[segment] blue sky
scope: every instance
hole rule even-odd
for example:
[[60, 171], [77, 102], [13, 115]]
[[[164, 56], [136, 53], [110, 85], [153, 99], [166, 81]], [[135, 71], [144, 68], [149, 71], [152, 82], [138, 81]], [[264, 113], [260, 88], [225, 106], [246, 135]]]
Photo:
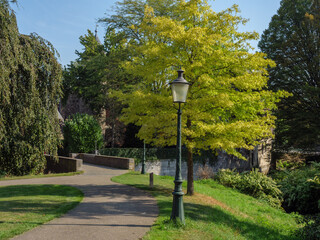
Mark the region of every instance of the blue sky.
[[[18, 26], [20, 33], [27, 34], [34, 32], [38, 34], [42, 37], [51, 42], [61, 55], [59, 61], [62, 65], [66, 65], [77, 58], [75, 50], [82, 51], [82, 47], [79, 41], [79, 37], [87, 33], [87, 29], [94, 31], [97, 19], [105, 16], [105, 14], [112, 14], [112, 8], [117, 0], [18, 0], [18, 7], [12, 5], [17, 17]], [[250, 20], [246, 25], [239, 28], [240, 31], [255, 31], [261, 34], [267, 28], [272, 16], [275, 14], [280, 6], [280, 0], [210, 0], [209, 3], [214, 11], [221, 11], [235, 4], [239, 5], [241, 11], [240, 15]], [[104, 28], [101, 24], [98, 28], [99, 39], [103, 40]], [[257, 42], [252, 42], [252, 45], [257, 49]]]

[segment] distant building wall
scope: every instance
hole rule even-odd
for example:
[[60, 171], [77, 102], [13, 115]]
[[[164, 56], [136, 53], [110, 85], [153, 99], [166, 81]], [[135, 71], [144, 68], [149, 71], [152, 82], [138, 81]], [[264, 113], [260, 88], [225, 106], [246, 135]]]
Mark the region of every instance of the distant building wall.
[[77, 94], [70, 94], [65, 104], [61, 107], [61, 115], [62, 115], [64, 119], [68, 118], [69, 116], [77, 113], [85, 113], [90, 115], [94, 114], [93, 113], [88, 104], [86, 104], [84, 100], [76, 95]]

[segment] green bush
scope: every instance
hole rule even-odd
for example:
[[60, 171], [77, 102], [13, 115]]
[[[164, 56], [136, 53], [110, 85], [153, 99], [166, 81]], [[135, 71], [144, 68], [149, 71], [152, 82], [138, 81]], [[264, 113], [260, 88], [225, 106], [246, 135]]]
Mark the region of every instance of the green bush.
[[218, 171], [218, 172], [214, 177], [214, 179], [218, 181], [221, 184], [228, 187], [234, 188], [236, 189], [238, 184], [241, 180], [241, 177], [239, 173], [234, 169], [233, 170], [227, 169], [222, 169]]
[[241, 174], [242, 180], [240, 183], [239, 189], [243, 192], [247, 193], [255, 197], [259, 197], [264, 195], [268, 195], [275, 198], [280, 198], [281, 194], [282, 194], [277, 185], [271, 178], [265, 175], [258, 171], [258, 169], [254, 169], [253, 171]]
[[289, 212], [296, 211], [302, 214], [312, 214], [320, 212], [318, 204], [320, 197], [320, 189], [319, 185], [317, 181], [317, 176], [320, 170], [320, 163], [314, 163], [310, 166], [308, 166], [301, 169], [292, 171], [288, 175], [284, 180], [280, 182], [280, 188], [283, 193], [284, 202], [283, 203], [283, 207]]
[[271, 170], [268, 174], [269, 178], [270, 177], [278, 184], [286, 178], [291, 171], [287, 169], [283, 170]]
[[304, 227], [298, 230], [296, 234], [299, 238], [299, 239], [310, 240], [320, 240], [320, 214], [316, 214], [318, 215], [309, 216], [305, 217], [302, 223], [304, 224]]
[[74, 114], [70, 119], [66, 120], [65, 125], [63, 129], [64, 137], [65, 148], [66, 148], [68, 152], [75, 152], [90, 153], [94, 152], [95, 148], [95, 144], [97, 144], [97, 148], [101, 147], [103, 143], [102, 131], [100, 126], [98, 122], [93, 118], [95, 117], [85, 114]]
[[0, 178], [2, 178], [6, 176], [6, 172], [2, 170], [0, 170]]
[[271, 178], [263, 174], [256, 169], [252, 170], [254, 171], [248, 172], [244, 172], [240, 174], [234, 170], [220, 170], [215, 176], [215, 180], [222, 184], [222, 185], [237, 189], [243, 193], [250, 195], [254, 197], [268, 202], [271, 206], [276, 207], [280, 207], [281, 205], [282, 198], [281, 196], [282, 194], [277, 185], [275, 181]]

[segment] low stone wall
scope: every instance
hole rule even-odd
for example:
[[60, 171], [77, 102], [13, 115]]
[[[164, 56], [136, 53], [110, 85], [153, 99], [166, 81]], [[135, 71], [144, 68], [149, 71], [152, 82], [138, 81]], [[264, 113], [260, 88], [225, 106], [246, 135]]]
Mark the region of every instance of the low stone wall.
[[[152, 160], [150, 161], [146, 160], [145, 165], [145, 169], [146, 173], [153, 173], [157, 175], [164, 176], [175, 176], [176, 166], [176, 160], [172, 159], [164, 159], [160, 160]], [[184, 160], [181, 163], [181, 172], [183, 180], [187, 179], [187, 164]], [[196, 174], [199, 168], [203, 166], [202, 164], [194, 162], [194, 178], [197, 179], [197, 174]], [[141, 168], [142, 168], [141, 162], [135, 167], [135, 171], [137, 171], [141, 172]]]
[[79, 158], [83, 160], [83, 162], [99, 165], [102, 165], [115, 168], [125, 169], [129, 169], [134, 170], [134, 166], [135, 166], [133, 158], [125, 158], [112, 156], [98, 155], [93, 154], [77, 153], [72, 153], [69, 155], [70, 157]]
[[49, 155], [45, 155], [47, 162], [47, 167], [46, 165], [45, 173], [64, 173], [81, 171], [82, 169], [82, 163], [83, 163], [82, 159], [78, 159], [66, 157], [58, 156], [58, 161], [56, 161], [53, 157]]
[[[175, 176], [176, 166], [176, 159], [162, 159], [160, 160], [149, 160], [151, 161], [146, 160], [145, 167], [145, 172], [149, 173], [153, 172], [154, 174], [164, 176], [164, 175], [169, 176]], [[249, 161], [240, 160], [234, 161], [231, 159], [224, 159], [224, 161], [220, 160], [217, 161], [213, 164], [205, 163], [211, 169], [212, 173], [216, 173], [221, 169], [232, 169], [236, 168], [239, 172], [243, 171], [250, 170], [250, 165]], [[194, 179], [199, 179], [198, 171], [204, 167], [204, 164], [200, 162], [194, 162], [193, 167], [193, 171]], [[182, 160], [181, 165], [181, 174], [183, 179], [186, 180], [187, 178], [187, 162]], [[135, 171], [141, 171], [142, 166], [141, 162], [135, 167]]]
[[[268, 163], [271, 161], [269, 161], [270, 153], [267, 157], [262, 155], [261, 151], [258, 147], [252, 151], [241, 151], [242, 154], [248, 158], [245, 160], [239, 159], [224, 152], [220, 152], [216, 160], [210, 163], [209, 158], [204, 166], [203, 162], [194, 162], [193, 169], [194, 179], [199, 179], [198, 171], [202, 169], [206, 164], [213, 173], [217, 173], [220, 169], [235, 169], [240, 172], [249, 171], [253, 168], [258, 168], [262, 173], [267, 174], [269, 167]], [[145, 167], [145, 172], [149, 173], [153, 172], [154, 174], [161, 175], [175, 176], [176, 166], [176, 159], [162, 159], [160, 160], [146, 160]], [[187, 162], [182, 160], [181, 167], [181, 173], [183, 179], [187, 179]], [[135, 171], [141, 171], [141, 162], [135, 167]]]

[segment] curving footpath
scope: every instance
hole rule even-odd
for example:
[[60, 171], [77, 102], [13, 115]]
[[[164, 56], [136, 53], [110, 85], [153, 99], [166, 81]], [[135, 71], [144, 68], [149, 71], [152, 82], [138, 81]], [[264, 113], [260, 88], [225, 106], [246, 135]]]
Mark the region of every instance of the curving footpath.
[[110, 239], [114, 240], [131, 239], [138, 239], [144, 236], [150, 228], [158, 215], [158, 208], [155, 199], [145, 192], [135, 188], [111, 182], [110, 178], [124, 173], [128, 171], [99, 166], [84, 164], [83, 168], [85, 172], [83, 175], [19, 180], [1, 181], [0, 186], [11, 185], [34, 184], [56, 184], [67, 185], [79, 188], [84, 194], [84, 199], [79, 205], [64, 215], [49, 222], [13, 238], [19, 240], [49, 240], [66, 239], [71, 240], [90, 239]]

